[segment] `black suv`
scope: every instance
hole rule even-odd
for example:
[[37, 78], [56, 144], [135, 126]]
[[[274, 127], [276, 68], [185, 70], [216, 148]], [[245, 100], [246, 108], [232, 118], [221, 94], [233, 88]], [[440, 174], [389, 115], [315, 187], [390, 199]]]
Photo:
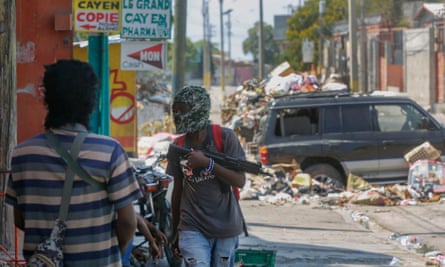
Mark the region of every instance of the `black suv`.
[[353, 94], [346, 92], [314, 92], [276, 98], [268, 104], [267, 114], [260, 120], [260, 130], [254, 138], [258, 148], [258, 156], [261, 162], [265, 165], [280, 163], [290, 163], [295, 160], [304, 172], [311, 174], [312, 178], [324, 181], [328, 179], [340, 186], [345, 186], [348, 174], [360, 176], [371, 183], [406, 182], [409, 166], [402, 156], [427, 140], [439, 151], [445, 151], [445, 128], [417, 103], [407, 97], [402, 97]]

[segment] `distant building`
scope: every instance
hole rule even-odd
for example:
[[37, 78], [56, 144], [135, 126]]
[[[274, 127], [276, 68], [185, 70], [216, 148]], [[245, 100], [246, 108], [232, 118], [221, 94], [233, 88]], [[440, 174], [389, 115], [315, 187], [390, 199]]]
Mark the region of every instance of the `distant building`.
[[[229, 60], [225, 60], [225, 65], [224, 63], [225, 71], [225, 77], [226, 85], [235, 86], [242, 84], [245, 81], [254, 78], [255, 76], [257, 66], [253, 63], [249, 61], [241, 61], [231, 60], [229, 65]], [[213, 76], [212, 84], [220, 84], [221, 78], [221, 59], [220, 55], [214, 54], [212, 58], [215, 69]]]
[[414, 21], [413, 26], [417, 28], [418, 27], [425, 27], [438, 24], [443, 24], [443, 19], [445, 12], [445, 4], [443, 3], [424, 3], [422, 6], [415, 15], [414, 17]]

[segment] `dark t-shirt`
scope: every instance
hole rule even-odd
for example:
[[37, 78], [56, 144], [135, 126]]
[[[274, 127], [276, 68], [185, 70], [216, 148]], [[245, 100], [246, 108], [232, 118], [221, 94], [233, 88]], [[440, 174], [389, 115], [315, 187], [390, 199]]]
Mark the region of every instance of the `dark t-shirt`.
[[[206, 236], [210, 238], [223, 238], [235, 236], [241, 234], [243, 230], [241, 210], [233, 193], [230, 186], [222, 182], [213, 174], [207, 174], [196, 169], [192, 171], [185, 166], [186, 161], [181, 159], [181, 162], [169, 162], [167, 169], [167, 173], [175, 177], [175, 179], [182, 179], [183, 185], [181, 200], [179, 230], [196, 231], [202, 232]], [[234, 132], [230, 129], [221, 127], [222, 133], [224, 153], [229, 156], [241, 159], [245, 159], [245, 154]], [[212, 138], [210, 134], [201, 146], [193, 146], [193, 149], [217, 151], [213, 143]], [[191, 148], [186, 138], [183, 146]]]

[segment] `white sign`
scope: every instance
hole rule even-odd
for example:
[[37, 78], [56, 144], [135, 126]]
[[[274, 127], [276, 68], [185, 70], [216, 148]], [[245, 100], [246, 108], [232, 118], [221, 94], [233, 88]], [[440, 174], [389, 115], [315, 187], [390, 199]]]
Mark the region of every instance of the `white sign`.
[[106, 0], [102, 1], [84, 0], [73, 0], [74, 18], [74, 31], [81, 32], [119, 32], [120, 19], [119, 18], [120, 4], [120, 0]]
[[171, 0], [122, 0], [122, 21], [121, 36], [122, 38], [141, 39], [169, 39], [171, 32], [171, 22], [172, 4]]
[[154, 42], [133, 41], [129, 41], [121, 43], [121, 55], [120, 70], [134, 70], [138, 71], [159, 70], [164, 70], [166, 66], [167, 44], [163, 42]]
[[303, 39], [302, 46], [303, 62], [306, 63], [312, 63], [313, 61], [314, 42], [306, 39]]

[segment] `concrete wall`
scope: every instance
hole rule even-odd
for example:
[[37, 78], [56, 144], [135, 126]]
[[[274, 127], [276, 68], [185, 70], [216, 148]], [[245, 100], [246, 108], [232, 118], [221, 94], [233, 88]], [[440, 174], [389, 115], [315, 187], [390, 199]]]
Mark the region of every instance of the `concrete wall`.
[[404, 53], [404, 61], [405, 71], [404, 75], [405, 79], [405, 89], [409, 96], [417, 101], [421, 105], [425, 107], [431, 106], [436, 100], [436, 90], [435, 86], [436, 80], [435, 68], [436, 64], [435, 63], [436, 58], [434, 54], [434, 49], [433, 32], [431, 28], [423, 28], [419, 29], [408, 29], [404, 31], [404, 42], [405, 46]]
[[72, 38], [73, 34], [70, 27], [70, 17], [72, 6], [72, 0], [46, 0], [44, 1], [16, 0], [16, 19], [17, 25], [16, 30], [17, 52], [17, 140], [19, 143], [43, 130], [43, 124], [46, 111], [42, 101], [42, 95], [38, 87], [42, 84], [42, 76], [45, 64], [53, 63], [58, 59], [72, 57]]

